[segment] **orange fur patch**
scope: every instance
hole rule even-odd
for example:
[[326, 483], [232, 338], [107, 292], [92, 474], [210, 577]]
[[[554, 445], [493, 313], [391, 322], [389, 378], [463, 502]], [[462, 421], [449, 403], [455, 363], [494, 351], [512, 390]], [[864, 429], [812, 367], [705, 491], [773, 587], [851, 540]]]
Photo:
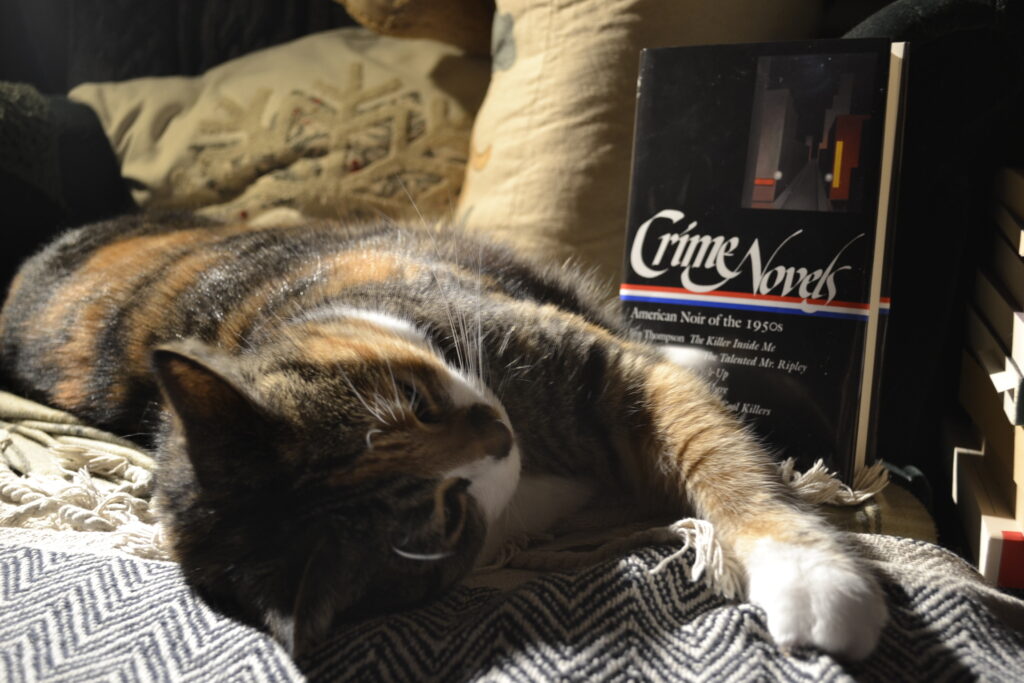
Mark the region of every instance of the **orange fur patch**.
[[[314, 305], [318, 302], [328, 300], [344, 289], [369, 282], [384, 282], [397, 276], [412, 265], [402, 263], [395, 257], [368, 252], [341, 253], [332, 257], [302, 264], [285, 277], [292, 282], [298, 282], [322, 274], [321, 282], [307, 290], [300, 299], [293, 302], [295, 307]], [[280, 288], [279, 282], [269, 282], [253, 292], [225, 319], [218, 332], [218, 342], [226, 348], [238, 348], [241, 342], [241, 336], [268, 301]]]
[[779, 481], [768, 457], [753, 437], [745, 431], [739, 421], [710, 390], [704, 383], [688, 371], [668, 362], [655, 364], [649, 371], [647, 383], [654, 430], [662, 439], [651, 454], [658, 464], [648, 463], [645, 469], [676, 489], [676, 495], [690, 500], [697, 508], [697, 512], [714, 523], [726, 537], [766, 537], [789, 541], [795, 535], [797, 512], [779, 499]]
[[[72, 409], [97, 398], [88, 396], [89, 373], [77, 369], [94, 367], [97, 362], [97, 340], [109, 323], [114, 311], [140, 293], [137, 289], [138, 283], [162, 263], [174, 258], [179, 249], [216, 240], [226, 233], [238, 232], [241, 227], [216, 230], [198, 229], [135, 237], [107, 245], [97, 250], [82, 267], [52, 293], [35, 336], [52, 335], [54, 330], [68, 329], [68, 341], [52, 349], [51, 363], [62, 368], [63, 380], [55, 387], [53, 399], [62, 407]], [[113, 394], [102, 399], [117, 402], [123, 397], [116, 388]], [[145, 364], [131, 369], [137, 372], [145, 370]], [[116, 382], [115, 387], [124, 386]]]
[[163, 327], [180, 323], [176, 316], [169, 316], [170, 312], [175, 311], [174, 302], [186, 291], [212, 266], [223, 260], [224, 256], [211, 250], [201, 249], [183, 256], [175, 262], [162, 280], [153, 284], [149, 289], [138, 294], [143, 299], [131, 311], [124, 325], [125, 335], [124, 358], [129, 372], [140, 374], [148, 371], [151, 348], [146, 342]]

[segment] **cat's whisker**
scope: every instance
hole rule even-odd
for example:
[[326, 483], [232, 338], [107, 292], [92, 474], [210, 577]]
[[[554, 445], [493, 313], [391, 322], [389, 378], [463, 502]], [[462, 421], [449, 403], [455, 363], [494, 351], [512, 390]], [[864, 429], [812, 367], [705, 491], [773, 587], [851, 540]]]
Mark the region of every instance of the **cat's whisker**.
[[[468, 376], [472, 377], [476, 376], [477, 361], [472, 337], [470, 332], [471, 328], [467, 318], [467, 312], [468, 306], [461, 306], [458, 310], [458, 318], [460, 331], [466, 352], [466, 362], [463, 367], [464, 373]], [[461, 260], [459, 255], [455, 255], [456, 264], [461, 268], [465, 268], [467, 271], [472, 269], [465, 266]]]
[[[451, 308], [448, 304], [447, 298], [444, 294], [439, 282], [438, 283], [438, 288], [442, 293], [442, 299], [445, 304], [445, 311], [451, 332], [451, 338], [453, 347], [459, 367], [464, 367], [464, 356], [456, 328], [455, 320]], [[435, 273], [435, 283], [437, 280]]]
[[378, 401], [382, 408], [382, 411], [386, 413], [385, 423], [390, 425], [394, 425], [400, 422], [403, 409], [403, 404], [393, 399], [388, 399], [381, 396]]
[[392, 388], [394, 398], [386, 403], [390, 415], [393, 421], [397, 422], [403, 405], [402, 396], [392, 367], [389, 359], [385, 359], [385, 361]]
[[526, 374], [536, 365], [532, 363], [524, 363], [522, 356], [517, 356], [505, 364], [505, 370], [502, 374], [500, 382], [494, 392], [499, 401], [503, 401], [504, 395], [513, 381], [517, 379], [517, 374]]
[[471, 352], [471, 347], [465, 320], [465, 312], [461, 308], [458, 313], [458, 333], [462, 339], [466, 353], [465, 362], [461, 366], [464, 371], [468, 374], [470, 373], [473, 359]]
[[438, 561], [446, 558], [452, 555], [450, 551], [435, 553], [417, 553], [406, 551], [392, 545], [392, 551], [403, 558], [418, 561]]
[[475, 340], [473, 337], [473, 330], [465, 312], [463, 312], [461, 317], [466, 346], [468, 350], [468, 366], [466, 369], [466, 373], [471, 376], [476, 376], [478, 367], [478, 357], [477, 357]]
[[[457, 336], [455, 321], [450, 300], [444, 288], [441, 283], [436, 271], [431, 270], [431, 275], [438, 292], [440, 296], [444, 307], [444, 311], [452, 333], [451, 337], [454, 351], [459, 367], [465, 367], [465, 361], [462, 347], [460, 347], [458, 335]], [[433, 231], [426, 230], [436, 256], [441, 257], [441, 251], [436, 236]]]
[[448, 211], [447, 225], [455, 225], [457, 221], [455, 213], [454, 200], [453, 194], [450, 186], [446, 186], [446, 190]]
[[482, 290], [483, 262], [483, 249], [482, 245], [478, 245], [477, 256], [476, 300], [477, 343], [478, 368], [477, 371], [478, 378], [483, 385], [483, 344], [484, 338], [482, 328], [482, 309], [483, 305]]
[[365, 410], [369, 413], [379, 422], [383, 424], [387, 424], [387, 420], [383, 412], [376, 408], [367, 401], [361, 392], [357, 389], [348, 376], [343, 376], [344, 380], [352, 392], [354, 397], [361, 403]]
[[476, 376], [479, 367], [477, 355], [474, 351], [474, 340], [472, 336], [472, 328], [469, 322], [466, 310], [463, 308], [460, 312], [460, 318], [462, 331], [467, 351], [467, 357], [468, 365], [466, 369], [466, 373], [471, 376]]
[[511, 330], [506, 330], [504, 337], [502, 339], [498, 344], [497, 353], [499, 356], [503, 356], [507, 351], [512, 341], [514, 332]]
[[394, 402], [382, 396], [376, 396], [373, 402], [375, 414], [379, 416], [379, 421], [383, 424], [388, 425], [392, 425], [396, 423], [397, 419], [394, 408]]
[[417, 204], [414, 198], [405, 183], [397, 173], [393, 175], [406, 196], [409, 200], [412, 207], [419, 218], [422, 226], [426, 232], [430, 232], [429, 224]]
[[[473, 344], [469, 332], [469, 325], [467, 324], [465, 307], [459, 307], [457, 320], [458, 324], [457, 330], [454, 319], [451, 323], [453, 335], [453, 339], [461, 341], [463, 352], [459, 360], [459, 365], [468, 377], [477, 378], [479, 365], [474, 366]], [[457, 266], [462, 266], [458, 253], [451, 255]], [[436, 238], [432, 238], [436, 252], [440, 257], [441, 253]]]

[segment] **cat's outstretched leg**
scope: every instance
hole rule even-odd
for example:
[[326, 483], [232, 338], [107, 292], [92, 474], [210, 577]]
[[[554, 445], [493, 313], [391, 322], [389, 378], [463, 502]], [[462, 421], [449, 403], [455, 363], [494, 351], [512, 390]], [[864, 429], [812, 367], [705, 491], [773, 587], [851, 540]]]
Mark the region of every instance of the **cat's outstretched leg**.
[[772, 463], [756, 440], [735, 419], [702, 381], [674, 363], [654, 361], [644, 369], [645, 411], [650, 422], [639, 455], [640, 476], [665, 489], [670, 496], [683, 496], [699, 515], [711, 522], [723, 547], [737, 558], [747, 574], [747, 599], [765, 610], [770, 631], [780, 648], [809, 645], [849, 659], [863, 659], [873, 650], [888, 615], [882, 593], [874, 577], [844, 548], [838, 533], [813, 513], [803, 510], [787, 495]]
[[781, 647], [811, 646], [851, 659], [864, 658], [873, 650], [888, 614], [876, 580], [843, 545], [841, 535], [815, 514], [800, 507], [783, 484], [769, 455], [704, 381], [656, 347], [630, 342], [591, 322], [552, 306], [507, 303], [502, 310], [507, 318], [491, 317], [491, 325], [506, 332], [496, 337], [487, 358], [492, 364], [491, 373], [510, 389], [499, 393], [514, 426], [529, 425], [516, 431], [528, 467], [544, 472], [583, 474], [588, 468], [618, 484], [626, 477], [634, 491], [649, 501], [662, 494], [676, 507], [688, 506], [712, 524], [721, 547], [744, 569], [748, 599], [765, 610], [770, 632]]

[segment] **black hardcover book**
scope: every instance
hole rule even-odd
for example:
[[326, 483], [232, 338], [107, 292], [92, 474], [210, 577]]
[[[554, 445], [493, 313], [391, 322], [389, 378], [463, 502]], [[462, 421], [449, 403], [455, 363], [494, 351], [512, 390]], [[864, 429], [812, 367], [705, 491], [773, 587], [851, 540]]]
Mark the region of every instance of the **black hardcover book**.
[[673, 355], [706, 373], [726, 400], [781, 457], [795, 457], [804, 468], [821, 458], [847, 481], [872, 457], [873, 409], [881, 366], [880, 348], [889, 307], [888, 251], [906, 45], [882, 40], [833, 40], [796, 43], [732, 45], [644, 50], [641, 60], [624, 278], [620, 293], [627, 317], [646, 339], [677, 347]]

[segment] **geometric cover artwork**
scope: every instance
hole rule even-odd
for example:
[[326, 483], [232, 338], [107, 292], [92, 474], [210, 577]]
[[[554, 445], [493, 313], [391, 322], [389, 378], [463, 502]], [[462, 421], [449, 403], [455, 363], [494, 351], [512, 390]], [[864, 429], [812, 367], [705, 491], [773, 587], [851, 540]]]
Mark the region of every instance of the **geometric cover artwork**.
[[814, 211], [861, 211], [865, 199], [861, 177], [861, 138], [865, 123], [871, 119], [871, 91], [877, 55], [868, 53], [852, 54], [776, 55], [759, 57], [758, 61], [743, 207], [750, 208]]

